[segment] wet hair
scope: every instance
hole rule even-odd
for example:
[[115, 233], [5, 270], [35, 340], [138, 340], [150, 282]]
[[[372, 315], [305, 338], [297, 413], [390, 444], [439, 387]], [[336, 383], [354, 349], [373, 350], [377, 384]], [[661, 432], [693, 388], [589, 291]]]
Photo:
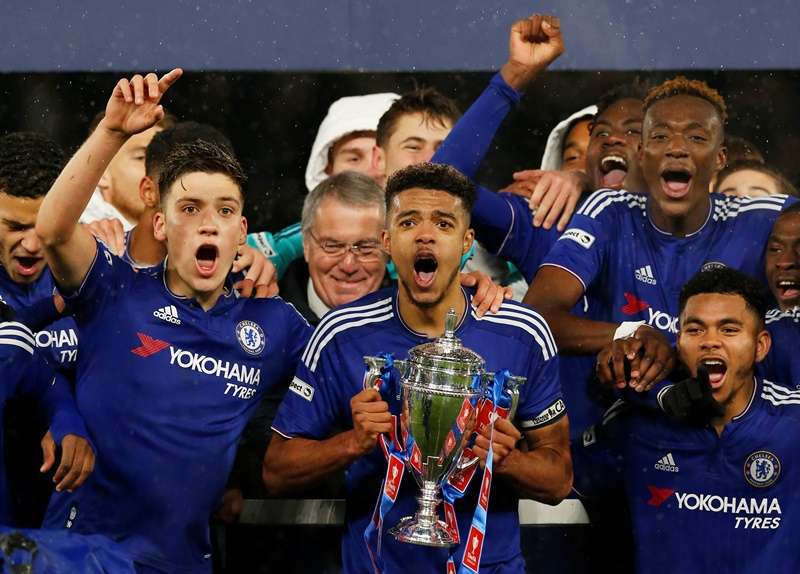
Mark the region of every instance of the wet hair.
[[721, 192], [721, 185], [728, 176], [739, 171], [750, 170], [765, 174], [775, 180], [778, 193], [799, 197], [797, 188], [784, 176], [779, 172], [771, 167], [766, 165], [762, 162], [751, 160], [741, 160], [734, 163], [730, 163], [717, 174], [714, 192]]
[[762, 322], [768, 309], [767, 298], [761, 283], [746, 274], [726, 266], [719, 266], [696, 274], [684, 285], [680, 293], [679, 304], [679, 313], [682, 314], [689, 299], [694, 296], [704, 294], [715, 294], [738, 295], [744, 300], [748, 308], [756, 314]]
[[728, 165], [744, 161], [751, 161], [763, 164], [765, 161], [764, 157], [760, 150], [751, 142], [741, 137], [735, 135], [727, 134], [726, 135], [724, 144], [726, 148], [726, 157]]
[[13, 132], [0, 138], [0, 192], [19, 198], [39, 198], [47, 193], [64, 167], [66, 158], [63, 151], [55, 142], [44, 136], [33, 132]]
[[210, 174], [215, 174], [219, 173], [227, 176], [234, 182], [242, 193], [242, 199], [244, 199], [243, 187], [247, 179], [242, 167], [231, 151], [223, 146], [203, 140], [196, 140], [191, 142], [177, 145], [172, 149], [164, 160], [158, 179], [162, 205], [172, 186], [180, 177], [190, 173], [199, 172]]
[[177, 123], [171, 127], [165, 129], [155, 135], [145, 151], [145, 174], [154, 179], [157, 179], [162, 166], [170, 151], [176, 146], [201, 140], [212, 143], [227, 150], [232, 156], [234, 153], [233, 146], [230, 140], [220, 131], [210, 125], [191, 121]]
[[643, 106], [645, 112], [657, 102], [679, 95], [687, 95], [700, 98], [711, 104], [717, 112], [723, 125], [727, 122], [727, 108], [724, 100], [720, 93], [702, 81], [689, 79], [684, 76], [678, 76], [664, 82], [650, 90], [645, 97]]
[[349, 207], [379, 207], [381, 221], [383, 221], [385, 211], [384, 192], [371, 177], [355, 172], [345, 171], [324, 180], [313, 189], [306, 197], [303, 204], [301, 220], [301, 227], [304, 234], [313, 226], [320, 205], [325, 198], [331, 197]]
[[404, 94], [398, 99], [393, 102], [391, 106], [381, 117], [378, 123], [376, 134], [376, 142], [379, 147], [385, 147], [396, 128], [397, 123], [402, 116], [417, 113], [421, 113], [425, 122], [435, 122], [445, 127], [447, 123], [455, 124], [462, 114], [454, 100], [442, 94], [434, 88], [428, 87], [423, 87]]
[[627, 83], [616, 86], [602, 95], [596, 104], [598, 109], [594, 118], [598, 117], [610, 107], [617, 102], [628, 99], [636, 100], [644, 102], [645, 98], [652, 87], [650, 83], [637, 76], [632, 82]]
[[[173, 115], [165, 111], [164, 117], [156, 125], [164, 129], [167, 129], [174, 126], [178, 119]], [[95, 130], [105, 115], [105, 110], [100, 110], [92, 119], [88, 127], [88, 134], [91, 135]]]
[[418, 188], [445, 192], [460, 199], [465, 210], [470, 214], [475, 203], [476, 191], [475, 184], [453, 167], [447, 165], [430, 163], [420, 163], [400, 169], [392, 175], [387, 182], [385, 194], [387, 213], [391, 208], [392, 201], [396, 195], [409, 189]]

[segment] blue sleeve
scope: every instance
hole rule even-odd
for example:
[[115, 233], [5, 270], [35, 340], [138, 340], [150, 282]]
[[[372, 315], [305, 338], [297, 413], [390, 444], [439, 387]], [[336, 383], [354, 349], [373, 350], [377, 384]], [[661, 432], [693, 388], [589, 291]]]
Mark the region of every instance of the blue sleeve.
[[517, 195], [509, 193], [495, 193], [479, 185], [476, 202], [472, 212], [472, 225], [476, 233], [476, 239], [490, 252], [513, 263], [520, 271], [529, 284], [545, 257], [561, 234], [554, 226], [550, 230], [532, 226], [532, 215], [525, 199]]
[[77, 435], [89, 440], [89, 435], [82, 418], [78, 411], [69, 381], [63, 375], [56, 373], [42, 398], [45, 407], [48, 413], [50, 422], [50, 431], [56, 444], [60, 444], [64, 437], [69, 434]]
[[39, 331], [59, 319], [61, 315], [55, 307], [55, 303], [52, 296], [42, 299], [31, 305], [14, 309], [16, 320], [26, 325], [35, 331]]
[[559, 359], [556, 345], [548, 326], [543, 318], [536, 313], [538, 325], [535, 341], [531, 341], [531, 350], [525, 382], [520, 389], [520, 397], [516, 415], [517, 422], [523, 430], [530, 430], [552, 424], [566, 413], [561, 390], [559, 368]]
[[340, 376], [347, 371], [340, 359], [340, 355], [335, 351], [336, 344], [328, 344], [323, 350], [313, 372], [305, 362], [300, 361], [296, 373], [280, 406], [272, 426], [273, 430], [286, 437], [301, 437], [319, 440], [329, 437], [334, 429], [342, 427], [342, 421], [350, 415], [349, 404], [351, 396], [345, 396]]
[[285, 379], [295, 373], [300, 363], [301, 356], [310, 338], [313, 329], [306, 320], [296, 309], [291, 303], [284, 302], [286, 307], [286, 316], [285, 331], [287, 334], [287, 344], [285, 362], [286, 368]]
[[122, 259], [112, 254], [102, 242], [96, 241], [97, 249], [94, 260], [87, 274], [79, 288], [71, 293], [61, 292], [71, 312], [79, 322], [87, 320], [96, 315], [130, 285], [136, 276], [136, 271]]
[[457, 123], [432, 158], [433, 162], [451, 165], [473, 180], [495, 136], [497, 130], [513, 106], [517, 104], [521, 96], [502, 79], [498, 72], [492, 79], [488, 86]]
[[544, 257], [542, 265], [550, 265], [562, 268], [575, 276], [583, 285], [585, 292], [603, 270], [607, 262], [606, 252], [610, 241], [610, 236], [618, 225], [615, 221], [615, 210], [606, 208], [613, 198], [606, 199], [606, 195], [617, 193], [606, 190], [600, 190], [591, 195], [575, 213], [570, 221], [569, 226], [554, 243], [548, 254]]

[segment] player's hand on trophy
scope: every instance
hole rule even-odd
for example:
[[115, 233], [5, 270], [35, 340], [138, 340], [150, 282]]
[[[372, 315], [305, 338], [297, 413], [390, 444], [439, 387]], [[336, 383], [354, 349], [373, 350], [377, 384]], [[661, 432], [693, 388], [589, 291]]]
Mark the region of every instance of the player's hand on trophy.
[[387, 401], [383, 401], [379, 392], [374, 389], [366, 389], [353, 396], [350, 402], [354, 430], [352, 432], [353, 441], [351, 446], [354, 453], [360, 456], [370, 453], [376, 446], [379, 435], [383, 433], [390, 433], [392, 429], [392, 418]]
[[647, 391], [656, 383], [664, 379], [673, 369], [675, 362], [675, 351], [663, 335], [658, 331], [646, 325], [641, 325], [633, 336], [629, 338], [615, 340], [599, 353], [597, 364], [597, 376], [601, 383], [615, 386], [620, 389], [629, 386], [638, 392]]
[[[72, 491], [82, 485], [94, 469], [95, 457], [93, 450], [85, 438], [72, 434], [66, 434], [61, 441], [61, 459], [52, 481], [56, 484], [56, 491]], [[41, 444], [43, 455], [43, 463], [39, 472], [47, 472], [55, 463], [56, 446], [51, 433], [48, 431], [42, 439]]]
[[491, 278], [487, 275], [478, 271], [466, 273], [460, 273], [461, 286], [476, 287], [476, 291], [472, 298], [471, 303], [477, 315], [481, 317], [488, 311], [492, 313], [497, 313], [505, 299], [511, 299], [513, 296], [513, 290], [509, 287], [505, 287], [493, 282]]
[[246, 245], [240, 245], [238, 251], [238, 255], [232, 266], [232, 271], [236, 273], [247, 269], [246, 277], [232, 286], [238, 291], [240, 296], [246, 298], [252, 297], [257, 298], [265, 298], [277, 296], [279, 291], [277, 280], [277, 274], [274, 264], [258, 250]]
[[534, 14], [528, 18], [517, 21], [512, 25], [509, 37], [509, 58], [501, 70], [502, 77], [510, 86], [519, 91], [523, 90], [533, 79], [560, 55], [564, 52], [564, 45], [561, 33], [559, 19], [551, 15]]
[[84, 225], [91, 234], [104, 243], [113, 254], [117, 256], [122, 256], [125, 251], [125, 232], [122, 222], [115, 218], [103, 218]]
[[513, 174], [514, 182], [502, 191], [508, 191], [528, 198], [529, 206], [533, 215], [533, 226], [549, 229], [556, 223], [559, 231], [563, 231], [566, 227], [574, 212], [582, 193], [588, 186], [587, 177], [580, 171], [525, 170]]
[[159, 79], [155, 73], [150, 73], [145, 76], [138, 74], [129, 79], [124, 77], [118, 81], [107, 104], [104, 117], [98, 127], [127, 136], [142, 132], [156, 124], [163, 119], [165, 113], [160, 103], [164, 94], [182, 74], [182, 70], [177, 67]]
[[[492, 443], [493, 453], [493, 465], [500, 465], [516, 448], [516, 444], [523, 437], [516, 427], [510, 421], [504, 418], [497, 418], [494, 424], [494, 434]], [[480, 462], [481, 467], [485, 467], [490, 442], [491, 430], [490, 425], [485, 425], [477, 436], [473, 447], [473, 451], [478, 458]]]

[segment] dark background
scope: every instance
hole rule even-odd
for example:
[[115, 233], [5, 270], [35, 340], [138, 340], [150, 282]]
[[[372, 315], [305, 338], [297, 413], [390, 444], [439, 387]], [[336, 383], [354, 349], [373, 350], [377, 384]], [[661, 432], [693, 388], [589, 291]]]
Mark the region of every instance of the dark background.
[[[268, 72], [188, 72], [165, 97], [166, 108], [180, 118], [210, 123], [228, 134], [251, 177], [248, 187], [247, 213], [251, 230], [277, 230], [298, 220], [304, 194], [304, 171], [316, 131], [331, 102], [342, 96], [385, 91], [403, 92], [417, 85], [430, 85], [455, 98], [464, 110], [484, 88], [492, 72], [361, 73], [353, 72], [306, 73]], [[549, 131], [563, 118], [594, 101], [610, 87], [632, 80], [638, 73], [627, 71], [555, 71], [546, 73], [524, 98], [520, 107], [507, 118], [485, 163], [480, 179], [495, 188], [508, 182], [514, 170], [538, 166]], [[800, 71], [687, 71], [690, 77], [706, 80], [726, 97], [729, 109], [728, 131], [752, 140], [766, 155], [767, 161], [785, 172], [793, 183], [800, 183], [800, 113], [796, 98], [800, 91]], [[91, 119], [104, 105], [120, 73], [0, 73], [0, 133], [23, 129], [47, 133], [71, 152], [82, 142]], [[677, 73], [666, 71], [639, 74], [658, 82]]]

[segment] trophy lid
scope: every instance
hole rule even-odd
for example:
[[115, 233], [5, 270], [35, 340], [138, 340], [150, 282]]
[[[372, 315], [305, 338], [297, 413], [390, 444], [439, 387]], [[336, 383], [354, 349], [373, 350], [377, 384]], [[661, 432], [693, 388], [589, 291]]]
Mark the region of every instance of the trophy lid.
[[483, 358], [473, 351], [463, 346], [460, 340], [454, 334], [458, 320], [455, 310], [451, 307], [445, 318], [445, 334], [434, 341], [416, 346], [409, 350], [409, 361], [424, 367], [438, 369], [444, 369], [456, 371], [462, 374], [478, 373], [482, 372], [485, 362]]

